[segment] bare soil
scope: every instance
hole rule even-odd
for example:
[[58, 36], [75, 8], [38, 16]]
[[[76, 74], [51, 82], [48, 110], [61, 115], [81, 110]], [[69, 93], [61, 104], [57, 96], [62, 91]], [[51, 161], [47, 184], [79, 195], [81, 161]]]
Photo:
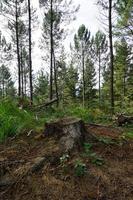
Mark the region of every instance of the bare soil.
[[[87, 134], [92, 133], [98, 138], [104, 137], [109, 138], [114, 142], [107, 144], [99, 140], [91, 142], [86, 139], [86, 143], [92, 143], [92, 151], [104, 160], [104, 163], [101, 167], [94, 164], [89, 156], [83, 156], [84, 151], [83, 149], [79, 152], [73, 152], [68, 160], [63, 167], [60, 162], [60, 158], [62, 154], [59, 149], [58, 140], [53, 137], [44, 137], [42, 134], [32, 133], [28, 137], [26, 133], [13, 139], [9, 139], [4, 143], [0, 145], [0, 200], [133, 200], [133, 141], [123, 141], [120, 139], [121, 135], [121, 131], [118, 129], [110, 127], [93, 125], [87, 125]], [[87, 171], [84, 176], [80, 177], [76, 176], [74, 168], [77, 159], [86, 164]], [[32, 170], [36, 163], [42, 161], [42, 158], [45, 158], [44, 163], [37, 168], [37, 170]]]

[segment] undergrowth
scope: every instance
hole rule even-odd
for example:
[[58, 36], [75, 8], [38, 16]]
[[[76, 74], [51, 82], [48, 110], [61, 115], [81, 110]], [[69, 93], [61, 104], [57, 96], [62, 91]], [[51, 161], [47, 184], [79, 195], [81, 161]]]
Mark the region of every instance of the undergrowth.
[[20, 132], [25, 130], [29, 130], [35, 127], [36, 125], [36, 120], [32, 113], [25, 111], [27, 110], [21, 110], [17, 107], [15, 103], [9, 100], [2, 100], [0, 103], [0, 141], [2, 141], [8, 137], [13, 136], [20, 133]]

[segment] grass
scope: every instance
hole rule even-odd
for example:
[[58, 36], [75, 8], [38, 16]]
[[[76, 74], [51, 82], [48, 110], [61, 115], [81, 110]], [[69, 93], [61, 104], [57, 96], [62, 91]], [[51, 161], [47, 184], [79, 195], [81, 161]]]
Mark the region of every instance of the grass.
[[36, 128], [35, 127], [37, 123], [35, 118], [34, 115], [29, 112], [21, 110], [16, 106], [16, 104], [9, 100], [2, 100], [0, 103], [0, 141], [2, 141], [8, 137], [11, 137], [15, 135], [20, 133], [21, 131], [28, 130], [32, 130], [30, 129]]
[[[94, 109], [84, 108], [81, 106], [74, 105], [70, 106], [67, 106], [62, 109], [63, 108], [56, 108], [50, 107], [45, 110], [42, 110], [40, 114], [38, 114], [38, 119], [36, 119], [36, 113], [34, 113], [28, 110], [20, 110], [12, 100], [7, 99], [5, 100], [1, 100], [0, 103], [0, 141], [2, 141], [8, 137], [11, 137], [25, 131], [27, 131], [27, 132], [32, 129], [36, 131], [41, 131], [44, 126], [45, 122], [69, 116], [80, 118], [85, 122], [88, 123], [97, 123], [108, 124], [112, 123], [112, 120], [110, 116], [104, 113], [104, 112], [97, 108]], [[129, 138], [133, 138], [133, 129], [125, 129], [125, 132], [124, 137]], [[105, 142], [109, 142], [107, 141], [102, 141]]]

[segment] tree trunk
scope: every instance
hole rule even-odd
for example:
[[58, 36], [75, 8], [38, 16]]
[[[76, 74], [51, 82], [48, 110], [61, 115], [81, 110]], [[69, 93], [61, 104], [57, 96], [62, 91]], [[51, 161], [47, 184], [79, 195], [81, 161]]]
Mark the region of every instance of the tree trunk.
[[51, 22], [50, 27], [50, 100], [52, 100], [53, 96], [53, 0], [50, 1], [51, 6], [50, 4], [51, 8], [50, 6], [51, 14], [51, 19], [50, 24]]
[[30, 87], [30, 100], [32, 105], [33, 101], [33, 91], [32, 76], [32, 55], [31, 57], [32, 50], [31, 45], [32, 47], [31, 36], [31, 9], [30, 0], [28, 0], [28, 8], [29, 22], [29, 73]]
[[111, 93], [110, 91], [111, 95], [111, 111], [113, 115], [114, 111], [114, 61], [113, 50], [113, 46], [112, 31], [112, 0], [109, 0], [109, 33], [110, 49], [110, 70], [111, 76], [110, 87]]
[[24, 64], [24, 76], [23, 74], [24, 78], [24, 94], [26, 98], [27, 86], [27, 80], [26, 73], [27, 75], [26, 70], [26, 66]]
[[101, 57], [100, 53], [99, 51], [99, 108], [101, 104], [101, 58], [100, 55]]
[[57, 108], [59, 104], [59, 100], [58, 89], [57, 76], [57, 70], [55, 56], [53, 51], [54, 64], [54, 76], [55, 88], [57, 101]]
[[82, 74], [83, 78], [83, 109], [85, 106], [85, 71], [84, 60], [84, 56], [83, 43], [82, 46], [82, 70], [83, 76]]
[[45, 124], [45, 128], [44, 133], [45, 136], [53, 136], [57, 138], [59, 142], [60, 150], [63, 152], [69, 152], [73, 150], [79, 150], [81, 147], [85, 139], [85, 132], [86, 134], [85, 126], [82, 120], [81, 119], [71, 118], [64, 118], [62, 119], [48, 123]]
[[21, 86], [21, 92], [23, 98], [24, 95], [24, 82], [23, 78], [24, 74], [23, 69], [23, 58], [22, 49], [22, 45], [21, 48], [21, 54], [20, 58], [21, 62], [20, 61], [21, 65], [21, 84], [22, 88]]
[[18, 95], [20, 98], [21, 94], [21, 74], [20, 70], [21, 72], [20, 67], [21, 69], [20, 64], [20, 58], [19, 43], [19, 37], [18, 22], [18, 17], [19, 19], [18, 12], [18, 0], [16, 0], [16, 6], [15, 4], [16, 8], [16, 12], [15, 10], [16, 14], [16, 23], [15, 21], [16, 25], [16, 40], [17, 54], [18, 69]]

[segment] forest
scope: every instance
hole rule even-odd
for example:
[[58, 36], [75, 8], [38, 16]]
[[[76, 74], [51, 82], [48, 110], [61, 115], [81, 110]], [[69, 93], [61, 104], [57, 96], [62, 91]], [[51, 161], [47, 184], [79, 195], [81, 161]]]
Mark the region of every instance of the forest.
[[[133, 73], [133, 0], [0, 0], [0, 121], [0, 199], [3, 200], [77, 200], [133, 200], [133, 177], [132, 173], [133, 167]], [[93, 23], [91, 15], [95, 16], [93, 28], [89, 28]], [[79, 24], [78, 18], [85, 19]]]

